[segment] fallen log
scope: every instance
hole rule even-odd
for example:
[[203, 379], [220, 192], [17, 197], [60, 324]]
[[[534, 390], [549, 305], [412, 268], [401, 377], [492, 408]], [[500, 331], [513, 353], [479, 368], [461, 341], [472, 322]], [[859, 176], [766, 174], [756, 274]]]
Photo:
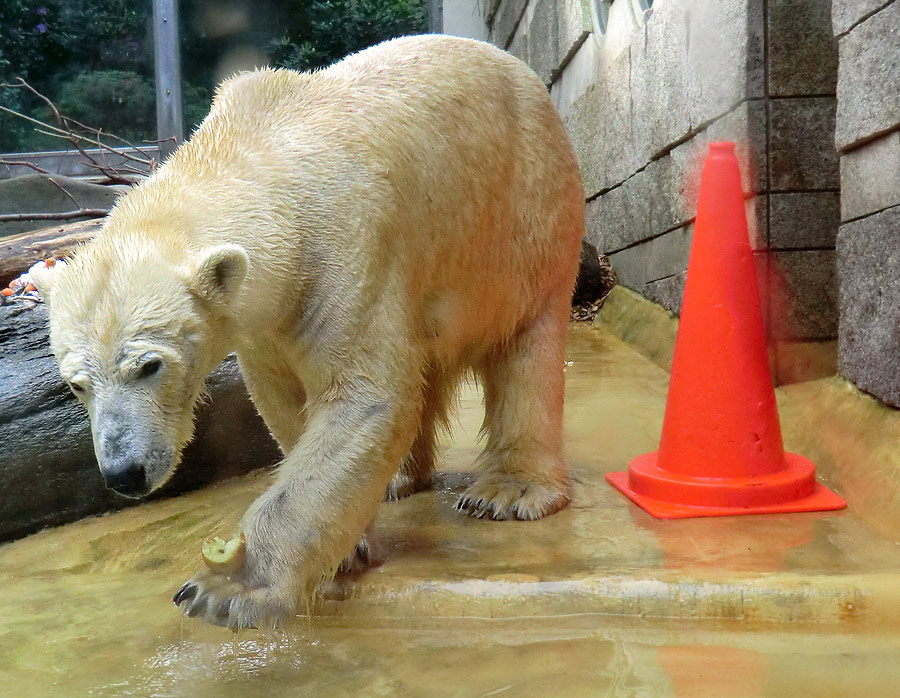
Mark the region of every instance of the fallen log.
[[58, 258], [68, 256], [77, 245], [94, 237], [102, 227], [103, 219], [95, 219], [63, 225], [57, 225], [35, 231], [29, 231], [5, 237], [0, 239], [0, 287], [4, 287], [13, 279], [25, 272], [35, 262], [51, 257]]
[[[89, 422], [84, 409], [61, 380], [56, 363], [49, 350], [46, 306], [16, 304], [0, 307], [0, 475], [5, 495], [0, 498], [0, 541], [21, 537], [44, 527], [70, 522], [93, 514], [118, 509], [133, 503], [106, 489], [95, 460]], [[280, 452], [248, 397], [235, 359], [231, 356], [208, 379], [208, 399], [198, 410], [196, 435], [173, 479], [161, 490], [161, 496], [176, 494], [278, 462]]]

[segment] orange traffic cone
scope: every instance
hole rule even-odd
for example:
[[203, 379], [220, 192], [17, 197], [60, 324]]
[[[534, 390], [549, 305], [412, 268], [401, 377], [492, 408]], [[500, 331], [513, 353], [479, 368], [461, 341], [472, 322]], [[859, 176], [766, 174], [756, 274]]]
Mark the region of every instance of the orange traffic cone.
[[630, 462], [628, 471], [607, 474], [609, 482], [656, 518], [671, 518], [844, 509], [845, 501], [816, 482], [814, 465], [807, 459], [784, 451], [772, 380], [770, 373], [755, 270], [749, 241], [739, 170], [733, 143], [713, 143], [704, 165], [697, 214], [659, 452], [642, 455]]

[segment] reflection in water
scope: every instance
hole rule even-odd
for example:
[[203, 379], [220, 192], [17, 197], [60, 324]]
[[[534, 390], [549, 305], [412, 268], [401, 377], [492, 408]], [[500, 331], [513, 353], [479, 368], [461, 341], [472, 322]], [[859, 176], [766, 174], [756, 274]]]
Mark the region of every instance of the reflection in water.
[[661, 646], [657, 650], [658, 661], [671, 678], [675, 698], [761, 698], [766, 695], [765, 688], [770, 661], [767, 656], [753, 651], [728, 647], [676, 646]]
[[[204, 698], [308, 696], [467, 696], [632, 696], [644, 698], [834, 695], [893, 696], [900, 681], [897, 585], [900, 550], [849, 512], [837, 515], [814, 514], [659, 522], [633, 507], [603, 481], [604, 472], [620, 469], [633, 457], [656, 447], [665, 401], [667, 374], [620, 342], [588, 328], [572, 328], [567, 373], [567, 450], [576, 486], [575, 501], [567, 510], [538, 523], [479, 521], [458, 516], [452, 506], [474, 458], [481, 413], [475, 391], [464, 394], [459, 425], [436, 490], [381, 507], [376, 529], [386, 559], [384, 565], [334, 587], [316, 616], [271, 632], [247, 631], [237, 635], [181, 617], [170, 601], [173, 591], [200, 566], [199, 545], [208, 535], [232, 533], [245, 509], [267, 485], [267, 475], [258, 474], [175, 499], [159, 501], [41, 533], [0, 548], [0, 696], [39, 698], [64, 696]], [[852, 688], [852, 693], [836, 694], [832, 687]]]

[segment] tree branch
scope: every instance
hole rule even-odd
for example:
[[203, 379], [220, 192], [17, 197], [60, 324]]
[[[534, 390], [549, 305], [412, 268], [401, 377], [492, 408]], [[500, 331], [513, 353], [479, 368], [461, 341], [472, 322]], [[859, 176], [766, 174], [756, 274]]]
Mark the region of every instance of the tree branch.
[[[140, 147], [114, 134], [105, 133], [100, 129], [88, 126], [72, 118], [61, 114], [52, 101], [29, 84], [19, 76], [13, 84], [5, 83], [0, 86], [10, 88], [24, 89], [45, 103], [52, 112], [59, 126], [56, 127], [1, 105], [0, 110], [23, 119], [40, 127], [37, 132], [46, 135], [65, 139], [77, 150], [84, 160], [85, 164], [97, 170], [114, 182], [132, 184], [129, 180], [121, 176], [120, 172], [147, 174], [133, 167], [113, 166], [99, 160], [86, 151], [81, 142], [86, 142], [96, 146], [101, 152], [112, 154], [125, 160], [145, 166], [150, 174], [156, 169], [158, 161]], [[108, 145], [101, 140], [102, 135], [124, 144], [135, 153], [120, 150]], [[84, 134], [74, 130], [79, 128]]]
[[108, 213], [108, 209], [80, 209], [71, 211], [52, 213], [28, 213], [0, 214], [0, 222], [7, 222], [53, 220], [69, 220], [80, 217], [89, 218], [98, 218], [105, 217]]
[[76, 200], [72, 194], [63, 187], [55, 180], [51, 177], [48, 177], [48, 181], [52, 184], [63, 193], [66, 197], [70, 199], [77, 209], [83, 209], [82, 205]]
[[52, 174], [50, 171], [32, 163], [25, 161], [16, 161], [0, 159], [0, 166], [5, 166], [9, 168], [17, 166], [27, 167], [44, 174]]

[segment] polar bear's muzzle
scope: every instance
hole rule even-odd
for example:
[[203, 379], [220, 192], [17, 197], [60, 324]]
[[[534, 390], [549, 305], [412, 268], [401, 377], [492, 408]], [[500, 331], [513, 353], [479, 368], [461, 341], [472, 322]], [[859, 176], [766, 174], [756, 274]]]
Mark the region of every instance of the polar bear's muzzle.
[[148, 494], [166, 479], [173, 462], [174, 450], [166, 444], [162, 435], [155, 429], [149, 427], [120, 410], [99, 411], [93, 427], [95, 451], [101, 472], [108, 488], [125, 497], [139, 498]]

